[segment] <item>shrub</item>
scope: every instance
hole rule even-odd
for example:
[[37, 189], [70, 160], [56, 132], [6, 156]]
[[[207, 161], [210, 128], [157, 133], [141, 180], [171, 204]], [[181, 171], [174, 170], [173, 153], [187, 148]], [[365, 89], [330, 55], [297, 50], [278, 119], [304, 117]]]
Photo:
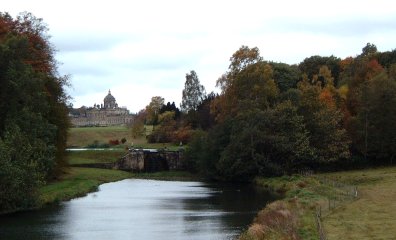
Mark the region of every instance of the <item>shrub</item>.
[[120, 143], [121, 142], [117, 139], [115, 140], [109, 140], [109, 144], [112, 145], [119, 145]]

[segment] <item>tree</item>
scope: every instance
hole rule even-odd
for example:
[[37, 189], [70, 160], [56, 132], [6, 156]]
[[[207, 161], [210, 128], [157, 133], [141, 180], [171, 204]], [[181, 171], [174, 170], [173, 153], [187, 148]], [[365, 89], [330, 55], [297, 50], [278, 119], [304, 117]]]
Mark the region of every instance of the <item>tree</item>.
[[147, 119], [147, 124], [157, 125], [158, 123], [158, 116], [160, 112], [160, 110], [164, 104], [164, 98], [163, 98], [159, 96], [155, 96], [151, 98], [151, 101], [147, 107], [146, 105]]
[[299, 114], [304, 117], [304, 123], [309, 133], [310, 141], [310, 145], [316, 157], [313, 162], [320, 163], [325, 163], [347, 158], [350, 156], [349, 147], [349, 139], [342, 124], [342, 114], [333, 102], [334, 100], [333, 92], [330, 90], [333, 86], [331, 81], [328, 82], [329, 85], [323, 88], [321, 83], [314, 80], [311, 84], [305, 74], [302, 82], [299, 83], [298, 88], [301, 92], [300, 102], [298, 108]]
[[216, 86], [221, 88], [223, 94], [232, 83], [235, 75], [239, 73], [242, 70], [251, 65], [262, 61], [262, 56], [261, 58], [260, 53], [258, 47], [250, 48], [246, 46], [241, 46], [232, 56], [230, 59], [230, 64], [227, 72], [220, 77], [217, 81]]
[[363, 86], [360, 97], [360, 107], [357, 113], [355, 122], [356, 135], [354, 139], [357, 148], [360, 152], [366, 158], [374, 163], [378, 162], [379, 163], [393, 162], [396, 155], [396, 108], [396, 82], [388, 77], [387, 73], [384, 71], [371, 79]]
[[216, 117], [216, 121], [222, 121], [229, 117], [234, 117], [241, 112], [256, 108], [261, 109], [269, 108], [275, 101], [278, 95], [279, 91], [273, 79], [273, 72], [271, 66], [264, 62], [259, 62], [248, 66], [233, 76], [233, 80], [228, 85], [228, 86], [220, 96], [213, 101], [212, 112]]
[[297, 84], [300, 79], [301, 75], [300, 71], [296, 65], [290, 65], [283, 63], [279, 63], [272, 62], [268, 63], [270, 64], [273, 70], [273, 77], [280, 91], [281, 92], [285, 92], [290, 89], [298, 87], [297, 86]]
[[141, 110], [136, 116], [131, 126], [130, 125], [131, 130], [131, 134], [134, 139], [145, 135], [145, 123], [146, 115], [147, 115], [145, 110]]
[[161, 114], [167, 111], [171, 111], [175, 112], [175, 120], [180, 118], [181, 114], [180, 110], [176, 106], [175, 102], [172, 102], [172, 105], [169, 101], [167, 104], [162, 106], [160, 110], [160, 114]]
[[331, 71], [332, 75], [334, 78], [334, 85], [338, 87], [339, 75], [341, 70], [340, 65], [340, 63], [341, 59], [334, 56], [327, 57], [319, 56], [315, 55], [308, 58], [305, 58], [303, 62], [301, 62], [298, 66], [301, 72], [307, 74], [307, 75], [309, 79], [313, 79], [314, 75], [318, 74], [319, 70], [322, 66], [327, 66], [330, 71]]
[[187, 72], [186, 77], [185, 86], [183, 91], [182, 94], [182, 98], [181, 107], [182, 111], [187, 113], [188, 112], [192, 110], [196, 110], [198, 105], [202, 102], [203, 99], [206, 94], [204, 86], [200, 84], [198, 77], [195, 71], [191, 70], [189, 74]]
[[[33, 205], [36, 189], [47, 179], [58, 176], [65, 164], [65, 154], [67, 131], [69, 124], [67, 105], [68, 98], [63, 87], [68, 84], [68, 76], [59, 76], [57, 72], [57, 64], [53, 57], [54, 51], [50, 43], [46, 25], [41, 20], [28, 13], [23, 13], [14, 20], [7, 14], [0, 13], [0, 142], [2, 142], [1, 153], [4, 158], [0, 165], [0, 169], [4, 170], [0, 175], [0, 182], [14, 186], [3, 188], [1, 194], [15, 200], [12, 205], [0, 201], [0, 211], [27, 208], [26, 201]], [[20, 201], [11, 197], [14, 193], [6, 191], [14, 191], [19, 195]], [[19, 187], [22, 191], [15, 191]]]
[[374, 44], [368, 43], [367, 43], [365, 47], [362, 48], [362, 56], [367, 56], [377, 53], [377, 48]]
[[159, 125], [155, 129], [148, 137], [149, 142], [154, 143], [163, 143], [170, 142], [174, 139], [174, 135], [177, 128], [177, 124], [175, 120], [174, 121], [175, 116], [175, 112], [173, 111], [167, 111], [159, 115], [158, 118]]

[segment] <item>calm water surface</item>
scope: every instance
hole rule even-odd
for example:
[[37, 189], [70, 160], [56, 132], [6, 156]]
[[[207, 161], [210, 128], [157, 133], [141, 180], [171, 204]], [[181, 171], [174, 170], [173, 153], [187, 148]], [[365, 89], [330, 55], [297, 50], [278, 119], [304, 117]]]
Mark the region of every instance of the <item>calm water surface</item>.
[[145, 239], [149, 240], [164, 239], [233, 239], [251, 223], [258, 210], [262, 208], [267, 202], [275, 198], [268, 193], [246, 186], [226, 186], [214, 185], [198, 182], [184, 182], [162, 181], [129, 179], [101, 185], [99, 191], [77, 199], [62, 203], [58, 206], [49, 207], [41, 210], [10, 215], [0, 217], [0, 239], [88, 239]]

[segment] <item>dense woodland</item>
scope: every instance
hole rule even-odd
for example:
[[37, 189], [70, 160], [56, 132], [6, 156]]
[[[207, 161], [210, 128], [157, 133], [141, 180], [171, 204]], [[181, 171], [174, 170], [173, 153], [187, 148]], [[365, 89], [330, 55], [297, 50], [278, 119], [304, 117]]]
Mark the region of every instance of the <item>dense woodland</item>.
[[265, 61], [260, 54], [259, 49], [243, 46], [232, 55], [228, 70], [216, 81], [221, 90], [220, 94], [206, 94], [195, 71], [186, 74], [185, 86], [180, 110], [173, 104], [164, 104], [164, 99], [158, 96], [153, 98], [149, 105], [139, 113], [135, 124], [132, 129], [134, 136], [142, 135], [144, 124], [155, 124], [154, 132], [147, 139], [152, 142], [162, 142], [189, 143], [185, 154], [189, 169], [213, 179], [233, 181], [248, 181], [257, 176], [273, 176], [293, 173], [306, 170], [323, 171], [360, 168], [370, 166], [393, 164], [396, 153], [396, 50], [385, 52], [378, 52], [375, 45], [368, 43], [359, 55], [342, 59], [335, 57], [312, 56], [305, 59], [297, 65]]
[[0, 213], [20, 209], [30, 208], [36, 206], [38, 188], [48, 180], [58, 176], [65, 163], [64, 152], [66, 145], [67, 130], [69, 126], [66, 103], [67, 99], [64, 89], [68, 77], [60, 77], [57, 71], [57, 64], [54, 58], [54, 49], [49, 41], [46, 25], [41, 20], [28, 13], [24, 13], [13, 19], [9, 14], [0, 13]]

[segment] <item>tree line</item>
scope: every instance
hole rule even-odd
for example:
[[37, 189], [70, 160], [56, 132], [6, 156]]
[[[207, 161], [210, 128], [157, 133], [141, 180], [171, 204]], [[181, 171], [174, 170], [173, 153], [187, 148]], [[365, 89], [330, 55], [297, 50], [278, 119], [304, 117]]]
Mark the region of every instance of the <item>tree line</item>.
[[65, 158], [64, 154], [66, 145], [67, 131], [69, 124], [66, 103], [68, 98], [63, 87], [68, 83], [67, 76], [60, 76], [57, 71], [57, 63], [54, 57], [54, 49], [49, 40], [48, 29], [43, 21], [29, 13], [22, 13], [14, 19], [7, 13], [0, 13], [0, 212], [4, 212], [35, 207], [38, 200], [38, 188], [47, 181], [58, 176], [65, 164]]
[[359, 55], [342, 59], [335, 57], [312, 56], [295, 65], [266, 61], [262, 57], [258, 48], [241, 47], [231, 56], [229, 68], [217, 81], [217, 85], [221, 90], [220, 94], [206, 93], [195, 71], [186, 74], [185, 86], [180, 110], [174, 105], [164, 105], [164, 98], [154, 97], [149, 105], [137, 115], [142, 127], [144, 123], [158, 125], [148, 139], [156, 143], [169, 141], [189, 143], [185, 154], [189, 169], [213, 179], [233, 181], [249, 181], [256, 176], [273, 176], [291, 173], [307, 169], [319, 171], [349, 169], [376, 165], [393, 164], [396, 152], [396, 50], [385, 52], [379, 52], [374, 44], [368, 43]]

